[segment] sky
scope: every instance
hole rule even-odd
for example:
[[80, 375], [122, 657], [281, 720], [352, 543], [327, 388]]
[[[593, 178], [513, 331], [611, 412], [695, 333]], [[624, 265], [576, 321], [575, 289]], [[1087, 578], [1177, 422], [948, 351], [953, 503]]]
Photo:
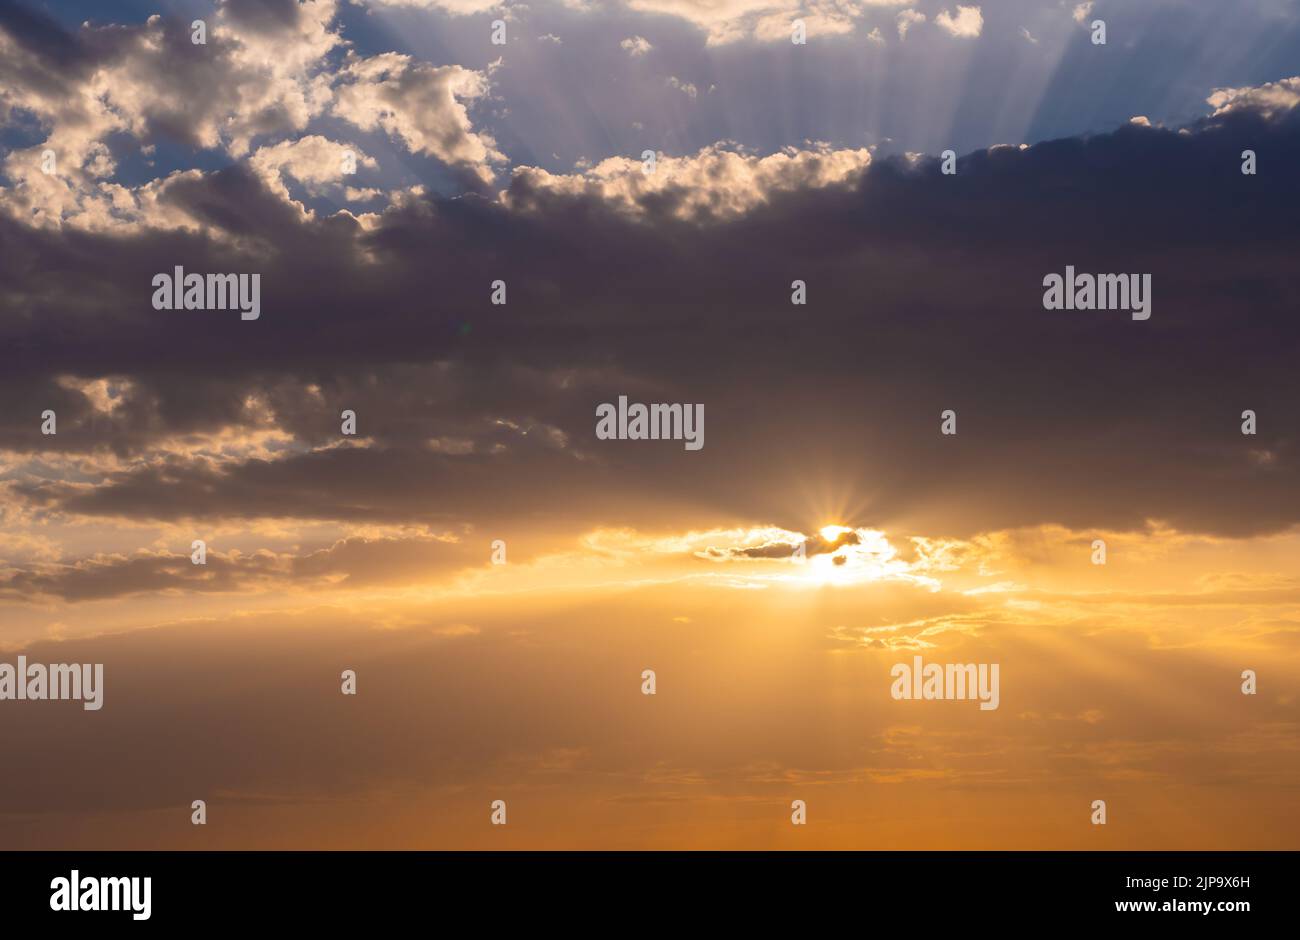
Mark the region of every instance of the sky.
[[[1271, 849], [1300, 847], [1300, 466], [1298, 462], [1300, 6], [1281, 1], [1091, 3], [801, 0], [17, 2], [0, 7], [0, 663], [103, 663], [103, 706], [0, 699], [0, 845], [12, 848], [833, 849]], [[1118, 310], [1047, 309], [1044, 277], [1067, 269], [1150, 275], [1149, 320]], [[893, 668], [923, 662], [999, 664], [999, 704], [895, 698]], [[702, 408], [702, 447], [598, 434], [599, 407], [621, 399]], [[259, 276], [257, 318], [229, 309], [158, 309], [155, 278], [176, 270]]]

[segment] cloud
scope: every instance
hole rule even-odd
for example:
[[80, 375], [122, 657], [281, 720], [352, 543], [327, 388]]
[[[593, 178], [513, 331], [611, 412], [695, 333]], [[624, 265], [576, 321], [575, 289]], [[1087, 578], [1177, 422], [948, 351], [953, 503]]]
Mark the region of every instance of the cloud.
[[945, 9], [938, 13], [934, 19], [935, 24], [953, 36], [961, 38], [975, 38], [981, 34], [983, 26], [983, 19], [981, 10], [979, 6], [967, 6], [957, 5], [955, 15]]
[[1290, 111], [1300, 102], [1300, 76], [1283, 79], [1256, 87], [1222, 88], [1216, 89], [1206, 100], [1213, 109], [1216, 116], [1242, 111], [1259, 113], [1270, 117]]
[[485, 73], [457, 66], [435, 66], [413, 62], [409, 56], [388, 53], [368, 58], [351, 57], [340, 72], [340, 84], [337, 88], [331, 112], [364, 130], [380, 128], [404, 143], [410, 151], [434, 156], [448, 164], [471, 167], [485, 182], [493, 178], [489, 163], [505, 160], [490, 135], [473, 130], [465, 104], [486, 96], [490, 87]]
[[[565, 526], [763, 520], [800, 532], [816, 508], [794, 494], [773, 512], [773, 492], [797, 494], [812, 469], [825, 489], [853, 491], [870, 525], [947, 535], [1044, 521], [1139, 530], [1154, 518], [1186, 531], [1244, 534], [1282, 530], [1300, 520], [1296, 441], [1276, 415], [1293, 401], [1286, 280], [1298, 184], [1286, 173], [1243, 179], [1237, 171], [1242, 148], [1285, 154], [1300, 146], [1296, 113], [1237, 89], [1225, 109], [1182, 129], [1125, 125], [1109, 133], [965, 155], [959, 176], [943, 178], [934, 159], [875, 158], [869, 150], [812, 145], [761, 155], [726, 144], [660, 159], [652, 175], [633, 157], [612, 157], [578, 173], [518, 166], [501, 194], [452, 198], [412, 190], [365, 215], [305, 213], [276, 188], [327, 186], [336, 140], [279, 148], [220, 170], [177, 173], [150, 189], [155, 206], [194, 225], [164, 232], [133, 222], [89, 233], [0, 218], [0, 274], [10, 348], [43, 350], [0, 377], [0, 483], [8, 511], [51, 519], [156, 522], [287, 519], [450, 526], [562, 519]], [[593, 409], [623, 393], [636, 400], [704, 403], [710, 443], [698, 456], [635, 441], [596, 441]], [[1041, 280], [1067, 262], [1092, 271], [1150, 271], [1155, 289], [1152, 319], [1143, 327], [1117, 314], [1044, 311]], [[191, 271], [260, 271], [263, 315], [255, 330], [220, 311], [152, 311], [149, 279], [176, 263]], [[347, 407], [359, 414], [360, 441], [341, 440], [338, 414]], [[791, 281], [807, 282], [808, 316], [791, 316]], [[509, 283], [509, 306], [496, 310], [486, 299], [494, 279]], [[1259, 435], [1239, 434], [1242, 408], [1261, 414]], [[939, 437], [939, 414], [956, 409], [960, 434]], [[41, 435], [38, 415], [57, 410], [59, 434]], [[1054, 382], [1062, 371], [1097, 377], [1088, 384]], [[1249, 307], [1224, 330], [1224, 308]]]
[[[422, 583], [470, 566], [472, 554], [449, 539], [419, 536], [408, 538], [350, 538], [302, 555], [262, 550], [252, 553], [208, 551], [204, 565], [193, 564], [190, 552], [175, 553], [143, 549], [130, 555], [97, 555], [73, 562], [47, 562], [0, 572], [0, 600], [87, 602], [150, 593], [233, 594], [247, 595], [277, 591], [309, 590], [313, 592], [371, 587], [414, 580]], [[480, 562], [476, 552], [471, 561]]]
[[312, 135], [258, 149], [249, 159], [250, 166], [262, 179], [268, 188], [289, 202], [303, 207], [292, 199], [283, 179], [288, 177], [307, 186], [309, 192], [318, 194], [323, 184], [341, 185], [346, 176], [344, 166], [349, 156], [354, 166], [376, 168], [377, 162], [354, 146], [328, 140], [318, 135]]
[[740, 215], [767, 201], [776, 193], [831, 186], [847, 181], [871, 163], [869, 150], [835, 150], [823, 145], [804, 150], [794, 148], [764, 157], [750, 155], [716, 144], [688, 157], [660, 157], [653, 174], [645, 174], [643, 162], [621, 157], [608, 158], [580, 175], [556, 175], [537, 168], [517, 167], [510, 187], [501, 196], [507, 205], [526, 208], [545, 196], [589, 194], [629, 214], [643, 216], [649, 211], [661, 212], [668, 208], [679, 218], [725, 218]]
[[913, 26], [926, 22], [926, 16], [918, 11], [909, 9], [899, 12], [896, 17], [898, 32], [900, 39], [905, 39], [907, 33]]
[[[84, 26], [70, 35], [54, 22], [29, 14], [0, 20], [0, 118], [20, 113], [33, 114], [46, 134], [38, 144], [12, 149], [0, 167], [9, 184], [0, 203], [11, 215], [46, 225], [102, 230], [140, 225], [164, 229], [203, 227], [201, 222], [177, 210], [168, 192], [194, 177], [186, 172], [133, 185], [113, 181], [125, 134], [146, 157], [164, 140], [221, 152], [234, 159], [247, 158], [255, 138], [298, 133], [330, 111], [364, 129], [382, 128], [413, 150], [466, 169], [481, 182], [491, 178], [489, 164], [501, 158], [491, 137], [473, 130], [465, 106], [487, 94], [487, 75], [457, 66], [433, 67], [391, 53], [370, 60], [350, 52], [342, 71], [333, 72], [326, 58], [345, 43], [335, 27], [336, 0], [302, 4], [281, 0], [268, 4], [228, 1], [216, 8], [206, 45], [193, 45], [188, 23], [154, 16], [139, 26]], [[54, 154], [55, 173], [44, 173], [45, 151]]]
[[653, 49], [652, 44], [644, 38], [639, 36], [632, 37], [623, 39], [620, 43], [620, 47], [626, 51], [634, 58], [643, 56]]
[[[794, 563], [796, 551], [802, 546], [806, 557], [833, 553], [847, 546], [857, 546], [862, 543], [863, 535], [849, 528], [828, 539], [820, 535], [808, 537], [800, 533], [760, 529], [743, 534], [741, 541], [749, 544], [723, 546], [709, 545], [695, 554], [699, 557], [719, 561], [765, 559]], [[880, 533], [867, 533], [877, 537]]]
[[674, 76], [670, 76], [664, 83], [669, 87], [682, 92], [692, 99], [698, 98], [698, 88], [692, 83], [683, 81]]

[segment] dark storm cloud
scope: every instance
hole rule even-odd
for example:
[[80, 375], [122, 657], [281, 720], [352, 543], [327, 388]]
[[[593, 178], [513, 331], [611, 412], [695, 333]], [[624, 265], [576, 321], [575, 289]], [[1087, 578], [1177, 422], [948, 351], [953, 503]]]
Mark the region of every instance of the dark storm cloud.
[[[844, 185], [780, 192], [735, 219], [678, 218], [689, 192], [656, 193], [633, 214], [593, 195], [556, 193], [521, 174], [507, 199], [414, 197], [367, 229], [349, 217], [304, 219], [242, 167], [178, 181], [164, 197], [241, 241], [173, 232], [120, 235], [41, 231], [0, 221], [0, 288], [18, 313], [4, 323], [6, 348], [20, 352], [4, 379], [3, 446], [33, 454], [65, 448], [145, 453], [159, 436], [249, 422], [248, 395], [272, 402], [276, 423], [307, 446], [338, 440], [339, 410], [353, 407], [369, 445], [211, 467], [174, 454], [169, 465], [122, 469], [93, 490], [23, 479], [17, 491], [46, 507], [141, 518], [266, 515], [388, 520], [552, 513], [589, 521], [695, 521], [696, 513], [806, 527], [808, 506], [796, 495], [822, 481], [861, 495], [859, 524], [918, 523], [942, 532], [1050, 521], [1077, 526], [1133, 527], [1154, 516], [1184, 528], [1239, 534], [1279, 529], [1300, 520], [1296, 462], [1297, 227], [1300, 120], [1291, 112], [1268, 120], [1246, 108], [1179, 132], [1131, 125], [1105, 135], [969, 154], [950, 178], [933, 163], [879, 162]], [[704, 403], [706, 448], [695, 454], [654, 442], [594, 440], [595, 406], [623, 393], [633, 400]], [[233, 312], [153, 311], [149, 278], [180, 263], [189, 271], [260, 271], [263, 317], [246, 324]], [[1042, 278], [1071, 264], [1081, 271], [1152, 274], [1152, 319], [1134, 323], [1126, 312], [1044, 311]], [[89, 407], [53, 382], [57, 375], [129, 377], [134, 387], [108, 435], [85, 432]], [[58, 439], [39, 436], [40, 410], [67, 407]], [[939, 413], [957, 410], [958, 436], [939, 436]], [[1240, 153], [1258, 151], [1260, 175], [1241, 175]], [[1259, 435], [1240, 434], [1241, 410], [1259, 413]], [[808, 306], [790, 305], [790, 282], [808, 282]], [[490, 284], [507, 281], [508, 305], [490, 305]], [[466, 439], [461, 451], [429, 441]]]

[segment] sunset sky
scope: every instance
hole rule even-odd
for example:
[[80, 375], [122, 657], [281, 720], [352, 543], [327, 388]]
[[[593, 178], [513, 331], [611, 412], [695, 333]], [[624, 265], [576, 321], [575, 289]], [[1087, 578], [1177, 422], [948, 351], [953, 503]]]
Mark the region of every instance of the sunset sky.
[[[0, 701], [0, 848], [1300, 849], [1300, 7], [1285, 0], [971, 1], [883, 0], [17, 0], [0, 13], [0, 663], [104, 663], [103, 709], [56, 701]], [[1151, 274], [1152, 313], [1043, 309], [1043, 277], [1075, 269]], [[1000, 664], [1000, 706], [891, 698], [891, 666], [925, 662]], [[703, 405], [705, 444], [597, 438], [597, 406], [619, 400]], [[154, 309], [152, 278], [175, 270], [260, 274], [261, 311]], [[508, 825], [490, 824], [491, 801], [508, 803]], [[791, 801], [805, 800], [808, 825], [791, 825]], [[1106, 801], [1107, 825], [1090, 824], [1092, 801]]]

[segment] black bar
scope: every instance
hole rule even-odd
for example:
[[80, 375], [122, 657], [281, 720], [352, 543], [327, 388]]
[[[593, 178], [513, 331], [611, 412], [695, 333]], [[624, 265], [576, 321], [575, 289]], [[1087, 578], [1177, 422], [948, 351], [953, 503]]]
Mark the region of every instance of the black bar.
[[[650, 929], [673, 935], [700, 921], [759, 929], [778, 923], [806, 926], [833, 917], [872, 932], [901, 916], [923, 930], [937, 923], [964, 923], [973, 928], [1129, 921], [1139, 929], [1200, 924], [1226, 930], [1253, 915], [1281, 919], [1293, 905], [1296, 852], [888, 852], [774, 853], [111, 852], [0, 853], [0, 897], [6, 926], [34, 921], [49, 926], [143, 930], [263, 926], [315, 928], [420, 924], [420, 932], [464, 932], [513, 926], [538, 930], [584, 926], [614, 933]], [[55, 878], [69, 879], [75, 869], [83, 890], [89, 878], [149, 877], [149, 918], [136, 920], [143, 898], [125, 894], [117, 911], [52, 910]], [[1119, 905], [1150, 903], [1152, 910], [1119, 909]], [[90, 891], [98, 904], [98, 881]]]

